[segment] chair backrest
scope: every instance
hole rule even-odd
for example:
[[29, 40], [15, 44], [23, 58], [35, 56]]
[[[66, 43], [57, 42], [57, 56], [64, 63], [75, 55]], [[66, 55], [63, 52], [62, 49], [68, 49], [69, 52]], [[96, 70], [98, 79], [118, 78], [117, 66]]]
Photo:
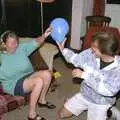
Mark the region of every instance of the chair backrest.
[[98, 27], [103, 26], [109, 26], [110, 22], [111, 22], [111, 18], [106, 16], [86, 16], [86, 31], [88, 31], [90, 27], [95, 26], [100, 26]]
[[114, 34], [119, 41], [119, 49], [118, 54], [120, 54], [120, 33], [118, 29], [114, 27], [91, 27], [86, 34], [84, 39], [83, 46], [82, 50], [83, 48], [83, 50], [89, 48], [91, 44], [93, 34], [97, 32], [108, 32]]

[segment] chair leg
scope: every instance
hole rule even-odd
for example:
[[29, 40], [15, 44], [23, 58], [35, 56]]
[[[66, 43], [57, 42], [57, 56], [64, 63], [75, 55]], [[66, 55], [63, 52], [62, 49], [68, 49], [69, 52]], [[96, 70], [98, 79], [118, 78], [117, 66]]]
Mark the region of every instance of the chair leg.
[[109, 108], [107, 112], [107, 120], [119, 120], [120, 118], [120, 111], [114, 106], [113, 106]]
[[108, 119], [112, 117], [112, 112], [111, 108], [113, 107], [110, 107], [107, 111], [107, 117]]

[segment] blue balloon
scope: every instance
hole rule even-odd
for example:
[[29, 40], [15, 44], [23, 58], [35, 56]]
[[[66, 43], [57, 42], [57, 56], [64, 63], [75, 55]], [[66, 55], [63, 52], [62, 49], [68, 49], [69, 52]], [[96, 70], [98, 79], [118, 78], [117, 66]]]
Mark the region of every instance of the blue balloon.
[[51, 37], [54, 38], [52, 39], [61, 43], [62, 42], [69, 31], [69, 26], [66, 20], [62, 18], [56, 18], [50, 23], [50, 27], [52, 28]]

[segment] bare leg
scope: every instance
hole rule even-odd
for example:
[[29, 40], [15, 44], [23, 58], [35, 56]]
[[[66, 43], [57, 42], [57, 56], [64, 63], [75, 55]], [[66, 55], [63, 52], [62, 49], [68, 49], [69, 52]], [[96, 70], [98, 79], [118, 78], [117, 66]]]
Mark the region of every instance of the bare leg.
[[25, 92], [30, 92], [31, 90], [30, 99], [29, 112], [29, 116], [30, 118], [34, 118], [36, 115], [36, 106], [38, 99], [43, 87], [43, 82], [41, 78], [39, 77], [31, 77], [32, 75], [26, 79], [25, 80], [23, 84], [23, 89], [24, 87]]
[[24, 81], [23, 86], [24, 90], [27, 92], [31, 91], [30, 99], [30, 103], [29, 116], [32, 117], [34, 116], [35, 118], [36, 114], [36, 105], [38, 100], [39, 102], [44, 104], [45, 102], [46, 104], [46, 98], [45, 100], [46, 94], [47, 93], [51, 80], [51, 72], [48, 70], [42, 70], [37, 72], [36, 72], [30, 76]]
[[32, 78], [37, 77], [41, 78], [41, 79], [43, 83], [43, 87], [41, 91], [41, 94], [40, 94], [38, 102], [43, 103], [43, 104], [46, 103], [46, 98], [45, 98], [49, 87], [51, 82], [51, 77], [52, 79], [51, 72], [48, 70], [42, 70], [37, 72], [36, 72], [31, 76], [30, 77]]
[[47, 70], [42, 72], [41, 71], [40, 75], [43, 80], [43, 88], [41, 92], [41, 94], [39, 98], [38, 102], [41, 103], [45, 104], [46, 102], [46, 98], [45, 98], [49, 87], [51, 82], [51, 77], [52, 79], [51, 73]]

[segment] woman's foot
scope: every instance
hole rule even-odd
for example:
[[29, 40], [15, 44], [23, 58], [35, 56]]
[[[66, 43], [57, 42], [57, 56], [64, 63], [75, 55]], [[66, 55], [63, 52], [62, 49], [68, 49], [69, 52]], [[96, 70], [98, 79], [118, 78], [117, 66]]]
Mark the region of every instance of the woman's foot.
[[28, 120], [47, 120], [45, 118], [38, 115], [37, 115], [33, 118], [28, 117]]
[[44, 103], [46, 104], [40, 103], [38, 103], [38, 106], [41, 107], [46, 107], [50, 109], [52, 109], [56, 108], [56, 106], [49, 102]]

